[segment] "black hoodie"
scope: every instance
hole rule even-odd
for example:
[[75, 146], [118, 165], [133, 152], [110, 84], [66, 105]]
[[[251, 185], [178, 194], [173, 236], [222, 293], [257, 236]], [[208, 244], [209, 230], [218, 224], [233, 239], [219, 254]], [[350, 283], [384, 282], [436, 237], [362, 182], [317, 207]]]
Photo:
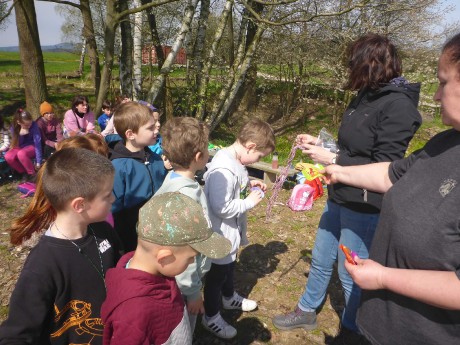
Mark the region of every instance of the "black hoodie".
[[[386, 84], [376, 91], [362, 89], [352, 101], [344, 113], [338, 135], [339, 154], [336, 163], [343, 166], [360, 165], [378, 162], [388, 162], [403, 158], [409, 142], [421, 124], [422, 119], [417, 109], [421, 84], [406, 84], [402, 83], [398, 85], [392, 84]], [[330, 200], [355, 211], [365, 213], [379, 213], [383, 195], [338, 183], [328, 187], [329, 196]]]

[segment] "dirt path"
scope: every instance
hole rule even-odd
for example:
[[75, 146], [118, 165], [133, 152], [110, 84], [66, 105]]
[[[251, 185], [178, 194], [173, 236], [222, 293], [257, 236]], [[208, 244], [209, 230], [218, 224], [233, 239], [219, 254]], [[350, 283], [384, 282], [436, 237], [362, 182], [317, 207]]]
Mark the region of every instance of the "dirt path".
[[[214, 337], [197, 325], [194, 344], [198, 345], [221, 344], [243, 345], [248, 344], [273, 344], [282, 345], [305, 344], [331, 344], [338, 329], [339, 314], [343, 308], [343, 298], [337, 276], [333, 277], [327, 299], [318, 316], [318, 329], [308, 332], [301, 329], [287, 332], [278, 331], [271, 323], [271, 318], [278, 313], [290, 311], [295, 305], [305, 286], [316, 228], [325, 200], [324, 195], [310, 211], [295, 213], [285, 206], [276, 205], [273, 209], [273, 216], [271, 222], [265, 222], [265, 210], [267, 199], [249, 213], [249, 225], [248, 234], [251, 244], [241, 250], [236, 273], [236, 284], [238, 292], [258, 301], [260, 307], [253, 313], [223, 312], [223, 317], [237, 326], [238, 334], [236, 338], [228, 341], [223, 341]], [[30, 199], [21, 199], [15, 188], [17, 183], [9, 183], [0, 186], [0, 206], [1, 210], [0, 223], [0, 285], [2, 286], [0, 296], [0, 321], [5, 320], [10, 295], [29, 249], [25, 247], [11, 247], [8, 243], [9, 238], [5, 230], [13, 218], [23, 213]], [[278, 200], [285, 203], [291, 191], [282, 190]]]

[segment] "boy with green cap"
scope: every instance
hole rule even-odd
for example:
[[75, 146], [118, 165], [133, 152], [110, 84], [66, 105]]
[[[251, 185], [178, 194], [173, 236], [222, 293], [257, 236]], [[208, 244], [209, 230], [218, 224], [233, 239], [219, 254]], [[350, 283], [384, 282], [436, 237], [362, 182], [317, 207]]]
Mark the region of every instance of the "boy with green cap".
[[222, 236], [210, 229], [210, 223], [201, 205], [189, 197], [177, 192], [161, 194], [150, 199], [140, 210], [137, 228], [138, 238], [138, 245], [135, 251], [127, 254], [121, 258], [116, 268], [109, 270], [106, 275], [107, 297], [102, 307], [101, 315], [104, 323], [104, 344], [159, 344], [170, 343], [178, 345], [183, 344], [191, 344], [192, 338], [189, 321], [182, 296], [174, 277], [184, 271], [199, 252], [211, 258], [223, 258], [231, 251], [231, 243]]

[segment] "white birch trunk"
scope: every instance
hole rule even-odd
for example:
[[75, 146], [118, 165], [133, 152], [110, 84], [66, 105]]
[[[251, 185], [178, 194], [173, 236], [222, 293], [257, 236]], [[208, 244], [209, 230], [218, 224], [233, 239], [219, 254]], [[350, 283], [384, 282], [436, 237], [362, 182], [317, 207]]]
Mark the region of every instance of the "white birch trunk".
[[86, 38], [83, 37], [82, 42], [82, 46], [80, 60], [79, 68], [78, 73], [81, 77], [82, 73], [83, 75], [84, 63], [86, 51]]
[[[134, 14], [133, 46], [133, 100], [139, 100], [142, 96], [142, 30], [143, 16], [143, 12], [138, 12]], [[139, 7], [142, 5], [140, 0], [133, 0], [134, 7]]]

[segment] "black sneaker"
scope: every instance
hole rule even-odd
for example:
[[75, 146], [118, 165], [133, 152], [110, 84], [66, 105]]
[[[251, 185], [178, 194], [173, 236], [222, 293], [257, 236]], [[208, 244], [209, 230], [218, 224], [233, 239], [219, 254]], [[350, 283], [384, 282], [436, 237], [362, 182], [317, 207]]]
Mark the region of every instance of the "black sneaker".
[[305, 312], [300, 309], [296, 306], [294, 311], [286, 314], [280, 315], [275, 316], [272, 320], [273, 325], [277, 328], [283, 330], [289, 330], [297, 328], [302, 328], [306, 330], [313, 330], [317, 328], [316, 316], [316, 312]]

